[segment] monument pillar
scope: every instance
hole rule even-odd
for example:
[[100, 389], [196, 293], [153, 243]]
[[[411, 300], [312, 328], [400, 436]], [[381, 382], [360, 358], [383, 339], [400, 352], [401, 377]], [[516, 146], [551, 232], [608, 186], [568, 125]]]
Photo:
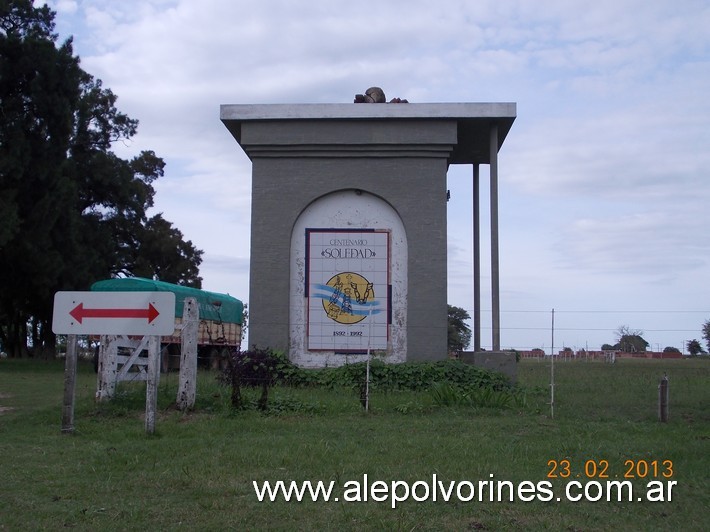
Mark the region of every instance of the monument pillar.
[[515, 118], [515, 104], [463, 104], [319, 104], [297, 105], [222, 105], [220, 118], [252, 161], [252, 203], [249, 344], [285, 351], [299, 365], [315, 367], [338, 365], [363, 359], [369, 349], [390, 362], [443, 359], [447, 354], [447, 278], [446, 175], [449, 164], [489, 164], [495, 144], [496, 155]]
[[498, 207], [498, 166], [497, 155], [499, 150], [497, 124], [492, 124], [490, 128], [490, 216], [491, 220], [490, 224], [491, 228], [491, 273], [492, 315], [491, 319], [492, 325], [492, 351], [500, 351], [500, 301], [499, 244]]
[[473, 163], [473, 201], [472, 205], [473, 221], [473, 286], [474, 302], [473, 325], [474, 352], [481, 351], [481, 311], [480, 264], [481, 260], [480, 247], [480, 167], [478, 163]]

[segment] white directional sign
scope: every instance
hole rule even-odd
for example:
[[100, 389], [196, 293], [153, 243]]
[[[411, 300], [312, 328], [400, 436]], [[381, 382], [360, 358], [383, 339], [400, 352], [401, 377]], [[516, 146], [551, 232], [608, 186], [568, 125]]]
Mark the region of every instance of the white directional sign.
[[175, 294], [171, 292], [59, 292], [55, 293], [52, 329], [55, 334], [102, 334], [153, 335], [160, 336], [173, 334], [175, 329]]

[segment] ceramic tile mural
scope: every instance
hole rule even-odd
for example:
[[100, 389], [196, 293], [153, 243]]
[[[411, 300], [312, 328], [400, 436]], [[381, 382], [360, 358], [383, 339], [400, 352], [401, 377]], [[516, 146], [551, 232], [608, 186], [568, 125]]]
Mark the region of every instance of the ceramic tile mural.
[[370, 229], [306, 229], [307, 280], [306, 293], [308, 300], [308, 350], [325, 350], [346, 353], [354, 353], [387, 348], [390, 299], [389, 232]]

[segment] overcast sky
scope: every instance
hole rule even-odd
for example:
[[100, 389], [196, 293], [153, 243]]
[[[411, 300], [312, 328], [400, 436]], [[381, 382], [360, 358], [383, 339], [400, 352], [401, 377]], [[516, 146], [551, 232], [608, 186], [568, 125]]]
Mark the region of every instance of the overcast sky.
[[[622, 324], [642, 331], [654, 350], [701, 338], [701, 326], [710, 316], [710, 9], [707, 0], [567, 0], [385, 1], [364, 3], [321, 0], [305, 2], [257, 0], [52, 0], [60, 40], [72, 36], [84, 69], [117, 94], [119, 110], [140, 121], [138, 136], [114, 149], [123, 158], [151, 149], [167, 161], [166, 175], [156, 182], [156, 208], [205, 254], [201, 270], [204, 289], [228, 293], [248, 303], [251, 163], [219, 119], [219, 104], [284, 103], [346, 103], [373, 84], [383, 88], [388, 98], [401, 97], [413, 102], [516, 102], [518, 116], [499, 154], [500, 235], [502, 347], [551, 349], [551, 309], [555, 309], [555, 347], [598, 349], [602, 343], [615, 343], [614, 331]], [[449, 302], [472, 312], [471, 166], [452, 166], [449, 172]], [[483, 310], [490, 309], [488, 258], [483, 256]], [[491, 347], [489, 314], [483, 320], [483, 346]], [[488, 209], [480, 213], [486, 233]], [[485, 184], [489, 169], [480, 171]]]

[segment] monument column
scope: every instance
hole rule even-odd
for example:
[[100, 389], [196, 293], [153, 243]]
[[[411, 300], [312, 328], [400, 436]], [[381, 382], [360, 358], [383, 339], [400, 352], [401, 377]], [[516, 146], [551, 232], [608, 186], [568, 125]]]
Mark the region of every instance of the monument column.
[[473, 322], [474, 352], [479, 352], [481, 349], [481, 305], [480, 282], [480, 268], [481, 264], [480, 247], [480, 168], [479, 163], [474, 163], [473, 168], [473, 276], [474, 310]]
[[492, 351], [500, 351], [500, 296], [499, 291], [500, 287], [499, 274], [499, 239], [498, 216], [498, 164], [497, 157], [499, 147], [498, 142], [498, 128], [496, 124], [492, 124], [490, 130], [490, 206], [491, 228], [491, 279], [492, 301]]

